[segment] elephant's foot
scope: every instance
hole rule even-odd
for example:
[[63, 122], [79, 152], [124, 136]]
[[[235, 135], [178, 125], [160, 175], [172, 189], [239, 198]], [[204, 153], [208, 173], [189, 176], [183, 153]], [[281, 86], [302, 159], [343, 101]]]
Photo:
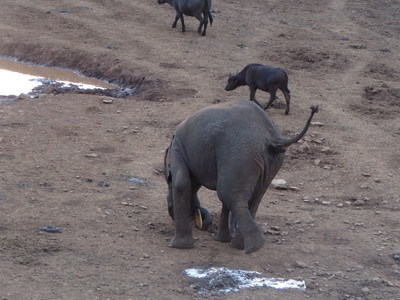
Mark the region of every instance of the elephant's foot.
[[227, 230], [219, 230], [217, 234], [214, 239], [217, 241], [223, 242], [228, 243], [226, 242], [231, 242], [231, 236], [229, 230], [229, 229]]
[[266, 239], [262, 234], [262, 233], [258, 231], [250, 236], [250, 237], [245, 238], [245, 245], [244, 249], [246, 254], [249, 254], [258, 250], [265, 244]]
[[243, 250], [245, 249], [245, 245], [244, 240], [242, 235], [238, 230], [236, 234], [232, 239], [231, 242], [231, 247], [241, 250]]
[[184, 249], [193, 248], [194, 246], [194, 241], [192, 237], [190, 236], [185, 236], [181, 237], [175, 234], [175, 235], [171, 241], [170, 245], [171, 247]]

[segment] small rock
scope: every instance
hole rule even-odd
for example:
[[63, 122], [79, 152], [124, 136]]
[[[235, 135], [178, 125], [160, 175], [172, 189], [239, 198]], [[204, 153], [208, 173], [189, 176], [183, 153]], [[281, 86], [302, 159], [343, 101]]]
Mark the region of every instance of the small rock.
[[299, 150], [302, 152], [306, 152], [310, 150], [310, 147], [307, 142], [304, 142], [301, 146], [300, 144]]
[[368, 287], [364, 287], [363, 286], [362, 291], [364, 294], [369, 294], [370, 291]]
[[331, 201], [322, 201], [321, 204], [326, 205], [331, 205]]
[[395, 254], [391, 254], [390, 257], [394, 259], [399, 265], [400, 263], [400, 253], [393, 253]]
[[314, 162], [315, 165], [318, 166], [321, 164], [321, 159], [315, 159]]
[[322, 127], [325, 125], [323, 123], [319, 122], [311, 122], [310, 125], [313, 126], [318, 127]]
[[294, 264], [295, 267], [300, 268], [307, 268], [308, 266], [307, 264], [303, 262], [298, 260], [298, 262], [297, 260]]
[[85, 154], [85, 157], [94, 158], [98, 157], [98, 154], [94, 153], [90, 153], [92, 154]]
[[318, 144], [322, 144], [322, 140], [320, 139], [314, 139], [311, 141]]
[[371, 177], [371, 174], [367, 173], [362, 173], [361, 175], [365, 177]]
[[107, 98], [108, 99], [103, 99], [102, 102], [106, 104], [112, 104], [113, 103], [113, 99]]
[[314, 281], [311, 281], [306, 283], [306, 288], [310, 290], [314, 290], [316, 287], [316, 285]]
[[294, 269], [290, 268], [288, 268], [285, 270], [289, 273], [295, 272], [294, 271]]
[[98, 184], [99, 187], [109, 187], [110, 185], [110, 183], [104, 181], [100, 181]]
[[288, 187], [286, 181], [283, 179], [275, 179], [273, 180], [272, 180], [271, 184], [274, 188], [279, 189], [288, 189]]
[[57, 227], [49, 226], [45, 227], [38, 228], [40, 229], [40, 230], [51, 233], [58, 233], [62, 231]]
[[296, 191], [301, 191], [301, 189], [297, 187], [293, 186], [289, 187], [289, 190], [294, 191], [298, 192]]
[[358, 199], [352, 203], [354, 204], [352, 205], [356, 206], [360, 206], [365, 205], [365, 201], [361, 199]]
[[326, 153], [332, 152], [331, 151], [330, 147], [324, 147], [321, 149], [321, 152]]

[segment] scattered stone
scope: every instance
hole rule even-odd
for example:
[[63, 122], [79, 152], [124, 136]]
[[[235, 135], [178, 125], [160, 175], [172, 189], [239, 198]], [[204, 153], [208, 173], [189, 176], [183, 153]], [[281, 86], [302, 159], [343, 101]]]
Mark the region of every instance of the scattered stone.
[[393, 253], [395, 254], [391, 254], [390, 257], [394, 259], [399, 265], [400, 263], [400, 253]]
[[280, 227], [278, 226], [270, 226], [270, 229], [274, 231], [280, 231]]
[[289, 273], [291, 273], [295, 271], [295, 270], [291, 268], [288, 268], [285, 270]]
[[368, 186], [368, 184], [361, 184], [360, 187], [362, 189], [368, 189], [372, 187]]
[[352, 203], [354, 206], [361, 206], [365, 205], [365, 200], [360, 199], [358, 199], [356, 200]]
[[310, 149], [310, 147], [307, 142], [304, 142], [301, 146], [300, 144], [299, 150], [302, 152], [308, 152]]
[[298, 192], [296, 191], [301, 191], [301, 189], [297, 187], [293, 186], [289, 187], [289, 190], [294, 191]]
[[369, 288], [368, 287], [364, 287], [363, 286], [362, 291], [364, 294], [369, 294], [370, 292]]
[[110, 185], [110, 184], [104, 181], [100, 181], [98, 184], [99, 187], [109, 187]]
[[103, 99], [102, 102], [105, 104], [112, 104], [113, 103], [113, 99], [109, 98], [105, 98], [107, 99]]
[[276, 179], [272, 180], [271, 184], [275, 189], [279, 189], [284, 190], [288, 189], [288, 187], [286, 181], [283, 179]]
[[306, 282], [306, 286], [308, 290], [312, 290], [316, 289], [316, 285], [314, 281], [308, 281], [310, 282]]
[[308, 266], [307, 264], [303, 262], [298, 260], [298, 262], [297, 260], [294, 264], [295, 267], [300, 268], [307, 268]]
[[38, 229], [40, 230], [51, 233], [58, 233], [62, 231], [57, 227], [49, 226], [45, 227], [42, 227]]
[[322, 127], [325, 125], [323, 123], [319, 122], [311, 122], [310, 125], [313, 126], [318, 127]]
[[351, 45], [348, 47], [359, 50], [360, 49], [366, 49], [367, 47], [363, 45]]
[[148, 184], [148, 182], [137, 178], [131, 178], [127, 180], [134, 183], [144, 184]]
[[321, 164], [321, 159], [315, 159], [314, 162], [315, 165], [318, 166]]
[[331, 205], [331, 201], [322, 201], [321, 204], [326, 205]]
[[367, 173], [362, 173], [361, 175], [365, 177], [371, 177], [371, 174]]
[[324, 153], [330, 153], [331, 151], [330, 147], [323, 147], [320, 151]]
[[381, 183], [383, 181], [379, 178], [375, 178], [374, 181], [375, 182], [377, 183]]
[[317, 144], [322, 144], [322, 140], [320, 139], [312, 139], [312, 143], [313, 142]]
[[98, 157], [98, 154], [94, 153], [90, 153], [92, 154], [85, 154], [85, 157], [91, 158], [95, 158]]

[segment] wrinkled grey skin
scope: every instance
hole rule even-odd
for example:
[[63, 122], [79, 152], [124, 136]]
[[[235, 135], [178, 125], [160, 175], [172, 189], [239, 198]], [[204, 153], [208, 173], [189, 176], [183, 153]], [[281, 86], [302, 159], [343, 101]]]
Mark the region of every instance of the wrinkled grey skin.
[[283, 92], [286, 102], [286, 106], [285, 115], [289, 114], [290, 108], [290, 92], [288, 88], [288, 78], [287, 73], [280, 68], [258, 64], [249, 64], [240, 72], [234, 75], [230, 75], [227, 83], [225, 87], [225, 91], [230, 91], [235, 89], [240, 86], [248, 85], [250, 90], [250, 100], [256, 102], [261, 108], [262, 106], [255, 98], [256, 89], [259, 89], [270, 93], [270, 100], [264, 108], [265, 110], [276, 100], [276, 92], [279, 88]]
[[[175, 8], [176, 14], [175, 20], [171, 27], [175, 28], [179, 19], [181, 20], [182, 32], [185, 32], [186, 28], [183, 15], [192, 16], [196, 17], [200, 23], [198, 31], [203, 36], [205, 36], [208, 23], [209, 20], [212, 26], [213, 18], [210, 11], [211, 9], [212, 0], [157, 0], [159, 5], [160, 4], [168, 3]], [[203, 31], [201, 30], [203, 26]]]
[[[216, 240], [223, 242], [231, 242], [233, 247], [245, 250], [246, 254], [257, 250], [264, 244], [265, 239], [254, 219], [260, 202], [270, 183], [280, 168], [282, 164], [287, 147], [300, 139], [306, 133], [314, 113], [318, 111], [318, 107], [312, 106], [312, 112], [310, 117], [301, 133], [290, 139], [283, 138], [274, 124], [263, 110], [253, 102], [241, 100], [211, 106], [201, 110], [180, 124], [177, 129], [165, 156], [165, 174], [168, 185], [168, 194], [167, 198], [169, 211], [173, 211], [175, 227], [175, 235], [171, 242], [171, 247], [182, 248], [192, 248], [194, 244], [192, 234], [191, 220], [193, 203], [200, 206], [197, 194], [199, 188], [203, 186], [211, 190], [215, 190], [223, 205], [219, 222], [219, 227]], [[236, 233], [233, 238], [230, 233], [228, 224], [229, 212], [237, 223]]]

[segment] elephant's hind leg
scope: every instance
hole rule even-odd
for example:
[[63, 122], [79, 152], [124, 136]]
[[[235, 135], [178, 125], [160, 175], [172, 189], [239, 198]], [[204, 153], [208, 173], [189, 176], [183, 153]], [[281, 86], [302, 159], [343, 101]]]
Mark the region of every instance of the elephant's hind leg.
[[228, 223], [229, 217], [229, 209], [223, 204], [219, 221], [219, 226], [217, 235], [215, 238], [215, 240], [222, 242], [229, 242], [231, 241], [231, 237]]
[[235, 208], [233, 216], [237, 221], [238, 225], [238, 231], [236, 235], [232, 241], [232, 246], [239, 249], [243, 249], [243, 243], [244, 245], [244, 249], [246, 254], [254, 252], [260, 249], [264, 244], [266, 239], [261, 232], [259, 227], [254, 220], [248, 208], [246, 207], [239, 208]]
[[192, 191], [189, 172], [187, 167], [183, 160], [178, 158], [174, 160], [174, 163], [172, 177], [172, 188], [174, 212], [175, 234], [170, 244], [172, 247], [179, 248], [194, 248], [194, 242], [192, 232], [192, 224], [190, 216]]

